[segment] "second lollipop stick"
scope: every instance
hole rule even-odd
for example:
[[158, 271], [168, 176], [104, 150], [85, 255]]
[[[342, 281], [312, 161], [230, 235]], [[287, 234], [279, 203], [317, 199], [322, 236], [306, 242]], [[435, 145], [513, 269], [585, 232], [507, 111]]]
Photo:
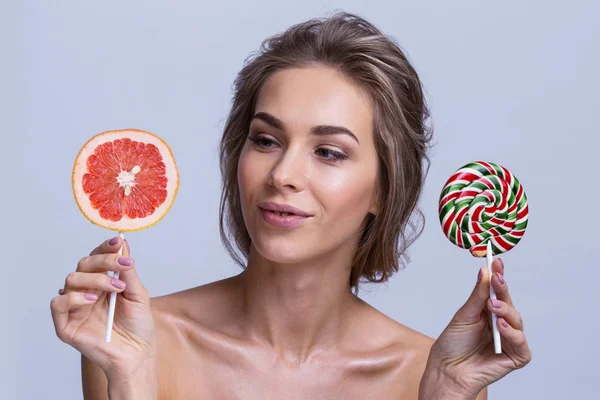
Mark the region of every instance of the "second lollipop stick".
[[[493, 256], [491, 238], [487, 243], [486, 255], [487, 261], [487, 267], [489, 272], [490, 280], [490, 298], [495, 300], [497, 297], [494, 289], [491, 282], [493, 273], [492, 268]], [[502, 354], [501, 344], [501, 340], [499, 330], [497, 326], [497, 315], [494, 313], [492, 313], [492, 322], [495, 354]]]

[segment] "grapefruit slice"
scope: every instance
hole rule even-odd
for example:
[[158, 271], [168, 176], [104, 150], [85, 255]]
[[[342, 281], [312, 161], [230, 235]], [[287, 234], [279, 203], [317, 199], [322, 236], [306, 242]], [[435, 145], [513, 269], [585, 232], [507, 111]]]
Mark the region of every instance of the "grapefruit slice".
[[179, 183], [179, 175], [172, 152], [164, 140], [149, 132], [133, 129], [105, 131], [93, 137], [85, 143], [77, 155], [72, 172], [72, 187], [76, 202], [83, 215], [92, 223], [105, 228], [122, 232], [130, 232], [147, 228], [155, 224], [166, 215], [175, 200]]

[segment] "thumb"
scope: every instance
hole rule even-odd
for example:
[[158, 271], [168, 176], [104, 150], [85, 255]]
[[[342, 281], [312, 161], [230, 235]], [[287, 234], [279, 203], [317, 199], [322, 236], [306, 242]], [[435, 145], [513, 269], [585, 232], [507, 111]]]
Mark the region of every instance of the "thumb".
[[490, 277], [489, 272], [486, 266], [480, 267], [477, 283], [470, 296], [462, 307], [457, 312], [454, 318], [455, 322], [468, 323], [477, 323], [481, 318], [481, 312], [485, 310], [487, 302], [490, 296]]
[[[143, 285], [136, 271], [135, 262], [133, 267], [120, 273], [119, 279], [126, 283], [126, 287], [122, 294], [127, 300], [147, 304], [149, 304], [149, 295], [147, 289]], [[131, 257], [130, 247], [126, 239], [123, 244], [122, 252], [122, 256]]]

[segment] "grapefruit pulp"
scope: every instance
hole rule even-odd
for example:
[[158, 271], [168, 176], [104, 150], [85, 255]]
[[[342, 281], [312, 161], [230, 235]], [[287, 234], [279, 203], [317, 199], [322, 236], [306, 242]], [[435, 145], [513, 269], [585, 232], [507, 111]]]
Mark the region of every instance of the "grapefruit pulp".
[[179, 176], [173, 155], [167, 144], [159, 137], [149, 132], [135, 129], [105, 131], [93, 137], [85, 143], [77, 155], [72, 172], [72, 187], [76, 202], [80, 210], [89, 221], [104, 228], [124, 232], [136, 231], [152, 226], [166, 215], [173, 203], [178, 190]]

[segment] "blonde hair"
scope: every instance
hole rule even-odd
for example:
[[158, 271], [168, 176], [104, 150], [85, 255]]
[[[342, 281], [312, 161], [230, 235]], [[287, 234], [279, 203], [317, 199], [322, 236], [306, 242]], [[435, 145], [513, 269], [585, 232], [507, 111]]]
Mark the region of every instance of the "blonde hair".
[[429, 113], [418, 75], [394, 39], [385, 35], [371, 23], [353, 13], [337, 12], [328, 17], [312, 19], [292, 26], [284, 32], [265, 39], [258, 50], [250, 55], [235, 80], [231, 112], [228, 116], [220, 145], [220, 168], [223, 180], [220, 208], [220, 234], [225, 247], [236, 263], [245, 269], [251, 242], [242, 214], [237, 177], [238, 160], [246, 140], [260, 87], [274, 72], [293, 67], [326, 66], [341, 72], [370, 96], [374, 109], [373, 128], [379, 163], [377, 190], [380, 202], [377, 217], [370, 213], [354, 258], [349, 284], [357, 293], [359, 281], [384, 282], [408, 260], [406, 250], [421, 233], [425, 220], [417, 205], [429, 164], [427, 152], [432, 133], [427, 124]]

